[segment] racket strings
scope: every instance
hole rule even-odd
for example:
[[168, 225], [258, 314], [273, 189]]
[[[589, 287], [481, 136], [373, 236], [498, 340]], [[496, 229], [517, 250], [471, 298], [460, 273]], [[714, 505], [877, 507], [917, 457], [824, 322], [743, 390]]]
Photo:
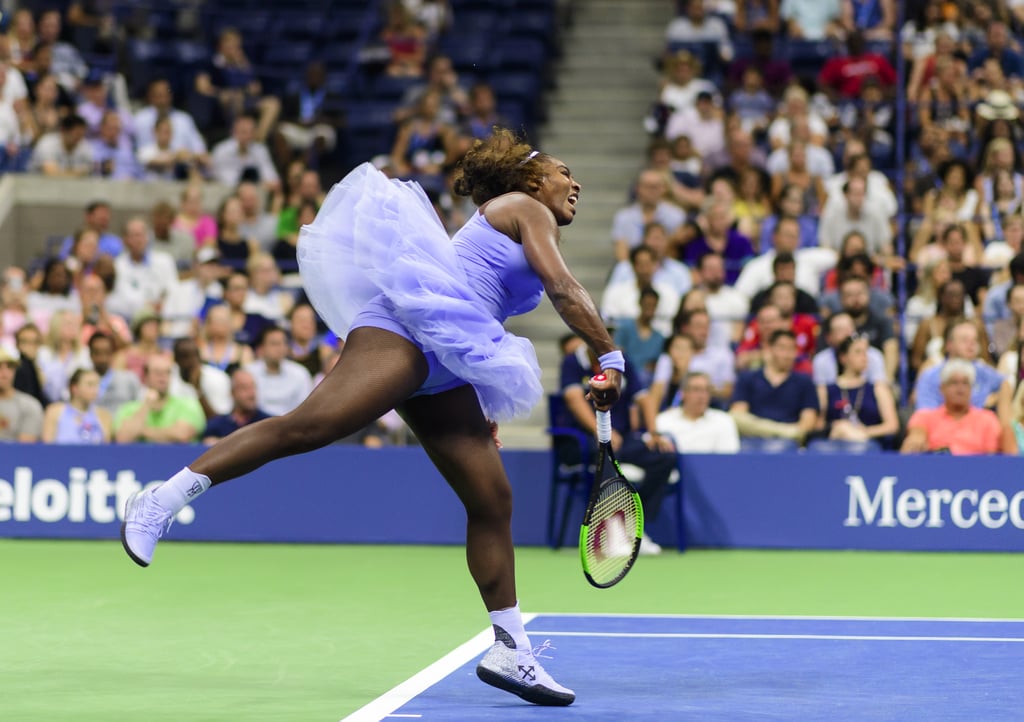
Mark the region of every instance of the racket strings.
[[614, 482], [601, 492], [594, 506], [584, 551], [590, 576], [598, 583], [607, 583], [616, 579], [628, 569], [634, 557], [634, 551], [640, 534], [639, 527], [640, 512], [636, 504], [636, 498], [628, 483]]

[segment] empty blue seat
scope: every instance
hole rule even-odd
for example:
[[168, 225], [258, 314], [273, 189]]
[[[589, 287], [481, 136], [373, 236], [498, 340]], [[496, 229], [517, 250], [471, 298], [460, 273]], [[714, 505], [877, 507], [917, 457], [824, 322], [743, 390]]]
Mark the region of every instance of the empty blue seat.
[[449, 57], [454, 68], [461, 73], [472, 72], [479, 72], [492, 66], [490, 35], [482, 35], [466, 37], [458, 37], [451, 34], [441, 39], [438, 52]]
[[400, 100], [411, 87], [423, 84], [422, 78], [406, 78], [389, 76], [385, 74], [379, 74], [372, 77], [364, 78], [360, 84], [361, 95], [369, 100], [389, 101], [396, 102]]
[[296, 40], [304, 40], [315, 41], [323, 36], [327, 28], [324, 17], [322, 12], [312, 11], [278, 13], [274, 16], [268, 29], [272, 35]]
[[883, 449], [879, 443], [873, 440], [861, 442], [847, 441], [828, 439], [814, 439], [807, 444], [807, 453], [828, 454], [848, 454], [881, 453]]
[[539, 74], [543, 71], [547, 64], [549, 57], [548, 44], [541, 38], [527, 35], [506, 37], [498, 41], [494, 48], [492, 59], [495, 68], [499, 70], [529, 70]]
[[346, 107], [346, 125], [349, 130], [359, 132], [384, 128], [389, 130], [393, 128], [393, 114], [397, 103], [366, 100], [350, 102]]
[[265, 48], [262, 58], [262, 64], [270, 66], [298, 68], [306, 65], [314, 56], [314, 46], [312, 42], [306, 41], [296, 41], [279, 38]]
[[537, 102], [541, 101], [540, 94], [541, 82], [537, 74], [529, 72], [512, 71], [492, 72], [488, 80], [497, 96], [505, 101], [522, 100]]
[[795, 441], [787, 439], [766, 439], [750, 437], [742, 437], [740, 444], [740, 451], [744, 453], [794, 453], [799, 451], [799, 444]]

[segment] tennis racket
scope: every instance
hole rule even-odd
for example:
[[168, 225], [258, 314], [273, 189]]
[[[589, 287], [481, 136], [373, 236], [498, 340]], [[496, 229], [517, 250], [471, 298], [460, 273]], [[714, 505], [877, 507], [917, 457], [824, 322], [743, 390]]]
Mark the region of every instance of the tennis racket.
[[594, 482], [580, 532], [580, 553], [584, 575], [590, 584], [598, 588], [608, 588], [622, 580], [632, 567], [638, 555], [644, 527], [644, 518], [641, 500], [634, 486], [623, 476], [611, 446], [611, 420], [609, 411], [597, 411], [598, 458]]

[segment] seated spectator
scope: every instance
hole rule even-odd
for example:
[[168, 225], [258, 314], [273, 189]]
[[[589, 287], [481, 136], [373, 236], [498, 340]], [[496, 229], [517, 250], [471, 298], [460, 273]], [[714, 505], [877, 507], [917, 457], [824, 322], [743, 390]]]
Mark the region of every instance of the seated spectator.
[[170, 83], [162, 78], [150, 82], [147, 90], [146, 99], [148, 104], [138, 111], [134, 117], [134, 125], [136, 141], [139, 148], [144, 148], [156, 143], [155, 133], [157, 121], [165, 116], [170, 119], [172, 134], [171, 146], [189, 151], [202, 166], [208, 161], [206, 142], [196, 126], [194, 119], [186, 112], [173, 107], [173, 96]]
[[[952, 279], [948, 261], [940, 257], [934, 257], [917, 269], [917, 283], [915, 294], [908, 300], [904, 309], [904, 321], [903, 325], [904, 335], [908, 347], [912, 346], [920, 324], [935, 313], [938, 306], [938, 289], [943, 286]], [[976, 313], [969, 297], [964, 296], [963, 316], [973, 318]]]
[[666, 337], [652, 326], [659, 301], [658, 291], [649, 286], [641, 289], [639, 301], [640, 312], [636, 319], [623, 318], [617, 321], [614, 335], [615, 343], [632, 362], [645, 385], [649, 383], [654, 370], [654, 366], [665, 345]]
[[278, 98], [268, 95], [263, 95], [260, 81], [244, 50], [240, 32], [232, 27], [222, 30], [218, 39], [217, 49], [208, 67], [196, 74], [194, 83], [196, 92], [203, 96], [216, 99], [219, 115], [217, 125], [229, 126], [245, 114], [252, 113], [259, 117], [254, 132], [254, 139], [261, 143], [267, 139], [277, 120], [281, 107]]
[[646, 392], [636, 401], [641, 410], [641, 418], [652, 421], [660, 411], [667, 409], [676, 402], [683, 380], [691, 370], [691, 365], [695, 350], [695, 341], [686, 334], [678, 331], [665, 342], [663, 351], [657, 359], [654, 372], [649, 386], [645, 387]]
[[822, 275], [835, 265], [836, 253], [830, 249], [814, 248], [800, 248], [800, 224], [796, 218], [784, 216], [776, 224], [773, 234], [771, 248], [747, 262], [735, 282], [735, 288], [749, 299], [753, 299], [759, 292], [768, 288], [775, 280], [774, 259], [781, 254], [787, 254], [793, 257], [795, 263], [794, 282], [801, 289], [812, 296], [817, 297], [820, 292]]
[[185, 145], [183, 140], [174, 136], [172, 122], [170, 116], [159, 116], [156, 121], [153, 133], [153, 142], [139, 148], [137, 155], [138, 164], [147, 180], [201, 181], [207, 171], [209, 158], [204, 154], [198, 155]]
[[[38, 44], [48, 46], [52, 55], [49, 66], [49, 70], [66, 90], [72, 93], [77, 92], [79, 85], [88, 73], [88, 67], [77, 48], [61, 39], [62, 19], [60, 10], [50, 10], [43, 11], [37, 22]], [[36, 61], [37, 65], [39, 52], [36, 48]]]
[[1010, 258], [1019, 251], [1022, 225], [1024, 218], [1020, 213], [1024, 207], [1024, 189], [1017, 187], [1011, 172], [1000, 168], [994, 173], [992, 197], [990, 202], [982, 200], [979, 207], [983, 240], [986, 244], [985, 253], [986, 260], [995, 245], [1009, 245], [1003, 236], [1008, 230], [1007, 226], [1011, 224], [1014, 230], [1012, 250], [1008, 248]]
[[734, 51], [730, 38], [730, 32], [724, 20], [716, 15], [707, 16], [703, 2], [686, 2], [685, 14], [674, 18], [667, 26], [665, 35], [667, 43], [712, 43], [716, 45], [718, 60], [723, 63], [728, 63], [733, 59]]
[[776, 253], [772, 261], [773, 283], [760, 291], [752, 298], [749, 305], [750, 313], [755, 314], [764, 304], [769, 302], [772, 289], [780, 282], [794, 285], [796, 292], [796, 305], [795, 314], [818, 315], [818, 302], [815, 297], [801, 288], [795, 287], [796, 275], [796, 259], [791, 253]]
[[[681, 296], [688, 292], [692, 286], [692, 274], [689, 268], [681, 262], [668, 256], [670, 241], [665, 227], [655, 221], [644, 226], [642, 245], [648, 247], [653, 253], [656, 268], [653, 274], [653, 282], [660, 286], [671, 288], [675, 294]], [[609, 285], [621, 282], [635, 281], [633, 266], [628, 260], [615, 263], [608, 281]]]
[[684, 378], [681, 403], [659, 413], [656, 420], [656, 432], [671, 439], [677, 453], [738, 453], [740, 448], [739, 436], [735, 421], [728, 413], [710, 407], [712, 391], [711, 382], [706, 373], [692, 371]]
[[741, 171], [736, 193], [736, 198], [733, 204], [733, 215], [736, 219], [737, 230], [755, 242], [760, 239], [761, 225], [772, 211], [773, 206], [770, 188], [771, 179], [766, 172], [758, 168], [750, 167]]
[[602, 296], [601, 313], [605, 320], [613, 324], [620, 319], [636, 319], [640, 314], [640, 295], [642, 290], [649, 287], [657, 291], [659, 301], [652, 324], [655, 329], [665, 337], [671, 333], [672, 321], [679, 306], [680, 297], [670, 285], [653, 280], [656, 266], [655, 253], [650, 247], [642, 245], [630, 250], [630, 261], [633, 271], [633, 277], [624, 281], [612, 282], [606, 287]]
[[82, 280], [85, 276], [93, 273], [100, 254], [98, 243], [98, 235], [94, 230], [87, 228], [78, 230], [72, 237], [72, 244], [70, 252], [65, 260], [65, 265], [72, 275], [72, 283], [75, 288], [79, 288]]
[[187, 337], [197, 337], [200, 320], [209, 307], [220, 302], [223, 295], [223, 288], [219, 282], [226, 270], [219, 263], [220, 258], [216, 248], [208, 246], [198, 250], [195, 254], [195, 263], [189, 267], [186, 276], [175, 285], [165, 298], [162, 308], [163, 326], [161, 330], [161, 337], [172, 340]]
[[89, 360], [92, 368], [99, 376], [98, 394], [96, 400], [97, 405], [111, 414], [128, 402], [137, 400], [141, 396], [142, 388], [139, 376], [129, 371], [111, 367], [115, 357], [116, 347], [112, 337], [102, 332], [96, 332], [88, 340]]
[[[767, 132], [770, 147], [773, 151], [789, 146], [793, 139], [801, 140], [809, 146], [824, 146], [829, 136], [828, 124], [810, 105], [810, 97], [805, 89], [798, 84], [791, 84], [784, 92], [782, 104]], [[797, 124], [806, 126], [806, 136], [800, 137], [792, 131]]]
[[870, 50], [865, 43], [864, 26], [851, 32], [846, 37], [847, 54], [843, 55], [835, 55], [825, 62], [818, 76], [818, 86], [835, 98], [855, 99], [860, 97], [863, 84], [870, 79], [877, 81], [884, 88], [888, 89], [895, 85], [897, 77], [896, 72], [887, 58]]
[[749, 299], [732, 286], [725, 285], [725, 262], [719, 254], [709, 253], [700, 257], [696, 264], [697, 282], [695, 288], [703, 292], [705, 304], [713, 325], [727, 328], [728, 332], [725, 339], [729, 342], [738, 342], [742, 335], [749, 309]]
[[825, 193], [821, 175], [814, 173], [808, 163], [808, 152], [810, 147], [802, 141], [794, 139], [789, 145], [773, 152], [768, 161], [768, 169], [771, 175], [772, 198], [779, 198], [784, 188], [794, 187], [799, 189], [807, 212], [812, 215], [818, 214], [825, 202]]
[[[1011, 312], [1011, 318], [994, 321], [990, 345], [992, 353], [992, 357], [999, 360], [1000, 369], [1003, 365], [1002, 356], [1017, 344], [1024, 315], [1024, 284], [1014, 284], [1007, 293], [1007, 304]], [[1017, 369], [1015, 365], [1011, 376], [1016, 377]]]
[[380, 32], [380, 40], [388, 47], [389, 59], [384, 71], [389, 75], [396, 77], [419, 77], [423, 75], [426, 58], [426, 45], [427, 33], [425, 28], [418, 22], [413, 14], [400, 2], [390, 2], [386, 10], [386, 21]]
[[64, 262], [58, 259], [49, 259], [45, 264], [40, 274], [34, 277], [31, 285], [36, 289], [29, 292], [26, 298], [26, 312], [31, 318], [43, 321], [43, 327], [49, 328], [51, 316], [59, 311], [80, 312], [81, 306], [79, 297], [73, 286], [72, 274]]
[[259, 252], [259, 244], [254, 238], [243, 236], [241, 230], [241, 225], [244, 218], [240, 201], [237, 196], [227, 196], [220, 205], [217, 215], [217, 225], [218, 231], [216, 245], [221, 264], [235, 270], [240, 270], [246, 267], [251, 258]]
[[705, 90], [698, 92], [693, 106], [680, 109], [671, 115], [666, 125], [664, 135], [668, 140], [673, 141], [680, 135], [684, 134], [688, 136], [695, 151], [702, 157], [708, 157], [723, 152], [726, 148], [724, 115], [721, 109], [714, 104], [714, 94]]
[[278, 217], [277, 213], [266, 211], [263, 194], [256, 183], [244, 181], [237, 188], [235, 194], [241, 203], [242, 215], [242, 221], [239, 225], [239, 230], [244, 237], [254, 239], [263, 251], [271, 251], [278, 237], [277, 233]]
[[[232, 309], [226, 304], [220, 304], [209, 307], [201, 331], [200, 351], [203, 361], [230, 374], [235, 368], [251, 364], [254, 358], [251, 347], [244, 343], [240, 343], [235, 340], [235, 332], [232, 326]], [[244, 276], [239, 274], [232, 278], [228, 278], [227, 287], [234, 294], [239, 294], [249, 289]]]
[[80, 366], [87, 366], [87, 353], [81, 342], [82, 319], [77, 311], [59, 310], [51, 317], [45, 345], [40, 348], [37, 363], [43, 379], [45, 394], [53, 401], [67, 399], [67, 383], [73, 371]]
[[[297, 257], [298, 231], [278, 239], [274, 244], [272, 250], [272, 256], [277, 265], [280, 272], [296, 277], [298, 272]], [[302, 201], [298, 207], [295, 221], [298, 228], [313, 223], [318, 211], [318, 205], [309, 201]]]
[[977, 192], [970, 186], [967, 165], [961, 161], [953, 160], [944, 164], [939, 171], [941, 183], [939, 188], [928, 191], [924, 196], [923, 221], [913, 237], [909, 253], [910, 261], [919, 264], [926, 261], [928, 254], [941, 252], [935, 241], [941, 239], [949, 227], [959, 225], [968, 247], [964, 257], [967, 263], [974, 265], [980, 261], [982, 254], [980, 233], [975, 223], [979, 201]]
[[256, 124], [253, 116], [242, 114], [233, 121], [231, 136], [215, 146], [211, 153], [211, 168], [215, 180], [230, 187], [234, 187], [244, 180], [257, 182], [272, 193], [280, 187], [280, 180], [276, 169], [266, 146], [256, 138]]
[[131, 139], [122, 131], [123, 123], [120, 113], [115, 110], [107, 110], [102, 117], [97, 136], [92, 142], [92, 152], [95, 169], [94, 175], [119, 180], [143, 179], [144, 174], [143, 169], [137, 160]]
[[[910, 350], [909, 361], [912, 370], [916, 372], [942, 361], [945, 355], [946, 332], [949, 325], [958, 323], [966, 318], [966, 298], [962, 283], [956, 279], [951, 279], [938, 289], [935, 313], [921, 321]], [[976, 327], [983, 358], [990, 363], [987, 333], [981, 321], [972, 319], [970, 322]]]
[[682, 240], [684, 246], [681, 251], [681, 257], [688, 265], [695, 265], [700, 258], [708, 253], [715, 253], [723, 257], [726, 273], [726, 283], [731, 284], [736, 282], [741, 270], [754, 253], [752, 242], [733, 227], [732, 209], [731, 204], [713, 203], [695, 222], [687, 226], [686, 235]]
[[430, 90], [439, 91], [441, 98], [440, 120], [450, 125], [455, 126], [470, 113], [470, 102], [468, 92], [462, 85], [449, 57], [442, 54], [435, 54], [428, 63], [426, 83], [413, 85], [405, 93], [393, 115], [396, 127], [412, 116], [422, 96]]
[[175, 210], [171, 204], [165, 201], [159, 201], [152, 208], [150, 212], [151, 232], [151, 247], [167, 254], [175, 261], [179, 273], [186, 271], [191, 267], [195, 248], [194, 235], [174, 226]]
[[714, 97], [718, 92], [717, 87], [709, 80], [701, 76], [702, 69], [700, 60], [687, 50], [680, 50], [667, 57], [663, 64], [663, 74], [660, 81], [659, 104], [667, 111], [665, 121], [670, 122], [673, 115], [695, 105], [697, 95], [701, 92], [708, 92]]
[[1012, 400], [1013, 386], [1007, 379], [981, 357], [982, 351], [977, 327], [972, 321], [963, 320], [947, 324], [944, 340], [946, 360], [922, 370], [917, 379], [914, 391], [915, 409], [933, 409], [942, 405], [941, 388], [942, 369], [954, 359], [966, 361], [974, 367], [971, 397], [971, 405], [983, 408], [998, 408], [1001, 414], [1009, 418], [1009, 407]]
[[[867, 242], [863, 234], [858, 231], [851, 231], [843, 237], [840, 245], [837, 264], [825, 274], [822, 284], [823, 290], [828, 293], [838, 290], [839, 279], [849, 275], [858, 275], [870, 279], [871, 289], [886, 290], [888, 283], [885, 271], [885, 267], [876, 263], [867, 252]], [[878, 257], [883, 263], [894, 265], [892, 261], [901, 260], [894, 257], [888, 258]]]
[[446, 167], [455, 159], [457, 135], [455, 127], [443, 122], [440, 117], [441, 95], [437, 90], [428, 90], [420, 99], [412, 116], [399, 126], [390, 154], [389, 169], [396, 177], [416, 180], [426, 187], [438, 190], [443, 186], [443, 174]]
[[1013, 257], [1010, 261], [1008, 270], [1010, 278], [1006, 281], [992, 286], [986, 295], [983, 306], [982, 317], [987, 327], [991, 328], [995, 321], [1008, 318], [1012, 315], [1007, 303], [1007, 295], [1011, 286], [1024, 282], [1024, 252]]
[[150, 231], [145, 218], [137, 216], [126, 221], [123, 233], [125, 250], [114, 261], [116, 272], [114, 287], [108, 302], [110, 311], [131, 319], [144, 308], [159, 309], [168, 293], [178, 282], [177, 265], [173, 258], [165, 252], [150, 247]]
[[0, 346], [0, 442], [15, 442], [30, 443], [39, 441], [42, 429], [43, 409], [38, 400], [31, 396], [15, 389], [13, 384], [19, 361], [10, 351]]
[[289, 184], [294, 190], [287, 199], [278, 217], [277, 232], [278, 245], [283, 238], [294, 249], [299, 231], [301, 227], [299, 217], [302, 207], [306, 204], [313, 204], [316, 210], [320, 208], [325, 196], [318, 172], [304, 168], [298, 176], [298, 182], [293, 185]]
[[819, 242], [822, 247], [838, 251], [844, 238], [850, 233], [855, 231], [861, 234], [867, 243], [867, 253], [880, 261], [885, 261], [893, 255], [893, 235], [889, 217], [881, 210], [865, 203], [866, 193], [866, 181], [855, 175], [847, 181], [842, 190], [844, 201], [830, 206], [828, 212], [819, 221]]
[[686, 214], [676, 203], [667, 200], [668, 185], [664, 177], [659, 171], [649, 169], [641, 172], [635, 184], [636, 202], [618, 210], [614, 216], [612, 233], [616, 262], [628, 260], [630, 250], [641, 244], [645, 228], [650, 223], [655, 222], [661, 225], [671, 237], [675, 236], [685, 220]]
[[[95, 232], [98, 236], [98, 252], [114, 258], [123, 251], [123, 241], [119, 236], [111, 232], [112, 210], [109, 202], [101, 200], [89, 202], [84, 211], [81, 229]], [[69, 235], [63, 241], [59, 254], [60, 259], [67, 259], [71, 254], [74, 243], [74, 236]]]
[[270, 417], [270, 415], [260, 409], [257, 404], [257, 393], [256, 384], [252, 374], [240, 367], [230, 375], [230, 390], [232, 405], [230, 413], [210, 418], [203, 434], [203, 444], [211, 445], [222, 438], [245, 426]]
[[729, 412], [734, 418], [741, 435], [762, 438], [781, 438], [801, 442], [816, 426], [818, 411], [818, 401], [814, 384], [809, 376], [793, 371], [797, 353], [796, 338], [791, 330], [776, 330], [769, 338], [765, 355], [765, 365], [761, 369], [743, 372], [739, 375]]
[[743, 75], [748, 67], [757, 67], [763, 74], [766, 89], [773, 97], [779, 97], [791, 83], [793, 76], [792, 68], [782, 53], [776, 52], [774, 41], [779, 27], [778, 4], [773, 0], [741, 0], [737, 5], [734, 20], [737, 30], [750, 33], [752, 45], [749, 57], [738, 56], [728, 67], [727, 82], [730, 87], [738, 87], [742, 82]]
[[759, 252], [764, 253], [773, 249], [774, 245], [774, 233], [780, 219], [784, 217], [790, 217], [796, 219], [799, 227], [799, 236], [798, 248], [818, 248], [818, 218], [808, 213], [804, 194], [801, 188], [795, 185], [788, 185], [781, 190], [779, 196], [773, 200], [773, 213], [765, 218], [760, 225]]
[[[619, 462], [637, 466], [644, 470], [644, 477], [639, 486], [645, 517], [650, 520], [657, 518], [672, 471], [676, 468], [677, 460], [670, 439], [660, 437], [656, 432], [646, 435], [631, 422], [631, 408], [644, 393], [631, 363], [627, 360], [623, 377], [622, 392], [618, 402], [611, 408], [612, 444]], [[596, 433], [596, 418], [592, 406], [586, 399], [590, 377], [600, 372], [598, 360], [584, 345], [563, 357], [560, 378], [561, 393], [572, 418], [567, 421], [592, 436]], [[660, 554], [661, 548], [646, 536], [641, 543], [641, 554]]]
[[258, 405], [268, 413], [276, 416], [288, 413], [297, 407], [308, 395], [312, 388], [312, 377], [304, 367], [288, 358], [288, 341], [286, 332], [281, 328], [273, 325], [269, 325], [261, 331], [256, 343], [257, 360], [245, 367], [253, 376], [256, 382]]
[[[817, 345], [819, 326], [817, 318], [809, 314], [797, 313], [796, 308], [796, 287], [790, 281], [776, 281], [769, 290], [766, 305], [773, 306], [779, 311], [781, 324], [793, 332], [798, 351], [794, 369], [801, 373], [810, 374], [812, 370], [811, 358]], [[765, 338], [760, 332], [757, 317], [748, 325], [741, 342], [737, 348], [737, 354], [747, 354], [763, 347]]]
[[180, 205], [172, 225], [174, 229], [189, 233], [193, 236], [196, 247], [215, 244], [217, 238], [218, 228], [216, 219], [212, 215], [205, 213], [203, 206], [203, 193], [202, 186], [198, 184], [190, 184], [182, 192], [180, 199]]
[[975, 404], [976, 366], [963, 359], [950, 359], [941, 369], [937, 379], [941, 393], [940, 404], [926, 408], [919, 408], [908, 421], [908, 432], [901, 448], [901, 453], [947, 452], [954, 455], [1005, 454], [1018, 454], [1018, 448], [1011, 429], [1002, 425], [994, 413]]
[[851, 275], [841, 280], [838, 296], [840, 310], [850, 315], [854, 322], [858, 333], [867, 336], [872, 346], [880, 350], [885, 358], [887, 378], [894, 379], [899, 360], [899, 344], [895, 336], [892, 320], [886, 315], [878, 313], [871, 308], [871, 289], [866, 278]]
[[878, 351], [871, 347], [866, 338], [853, 335], [841, 341], [835, 350], [838, 372], [834, 381], [817, 386], [820, 412], [819, 427], [832, 440], [855, 442], [877, 441], [883, 445], [900, 430], [895, 400], [887, 380], [883, 378], [873, 382], [868, 380], [870, 351]]
[[206, 420], [228, 413], [232, 407], [229, 376], [223, 371], [202, 362], [196, 342], [190, 338], [181, 338], [175, 341], [173, 348], [173, 357], [175, 365], [169, 389], [171, 395], [196, 399], [201, 404]]
[[35, 18], [31, 10], [24, 7], [14, 11], [10, 24], [10, 28], [7, 32], [8, 46], [11, 64], [20, 71], [30, 67], [32, 60], [33, 50], [38, 42]]
[[[497, 111], [497, 99], [493, 87], [485, 82], [476, 82], [469, 90], [468, 112], [459, 127], [461, 135], [469, 142], [479, 139], [485, 139], [490, 136], [495, 126], [508, 127], [509, 121]], [[468, 143], [463, 145], [462, 152], [468, 151]]]
[[145, 364], [150, 357], [157, 355], [163, 355], [170, 356], [161, 344], [160, 332], [163, 318], [151, 308], [144, 308], [131, 318], [131, 326], [134, 342], [125, 348], [119, 349], [114, 360], [114, 364], [117, 368], [127, 370], [133, 374], [141, 381], [144, 375]]
[[898, 203], [890, 182], [885, 174], [873, 168], [873, 163], [866, 144], [858, 137], [847, 138], [843, 146], [842, 157], [843, 171], [832, 175], [824, 180], [825, 189], [828, 200], [823, 211], [829, 209], [833, 203], [840, 203], [844, 201], [842, 188], [848, 180], [854, 177], [864, 178], [866, 184], [865, 203], [874, 208], [879, 208], [884, 215], [893, 216], [898, 212]]
[[843, 36], [841, 3], [837, 0], [829, 0], [825, 2], [816, 2], [812, 0], [781, 0], [779, 14], [785, 25], [789, 38], [808, 40], [817, 40], [841, 38]]
[[288, 319], [290, 330], [290, 341], [288, 358], [303, 366], [315, 379], [323, 370], [326, 362], [332, 351], [331, 347], [325, 343], [318, 331], [318, 318], [313, 308], [307, 303], [294, 305], [288, 313]]
[[52, 177], [65, 177], [78, 178], [90, 175], [94, 167], [93, 149], [86, 137], [87, 124], [80, 116], [70, 115], [60, 120], [59, 131], [50, 132], [40, 138], [34, 148], [28, 170]]
[[56, 402], [46, 408], [43, 420], [41, 440], [46, 443], [85, 445], [97, 445], [111, 442], [111, 413], [96, 403], [99, 394], [100, 376], [92, 369], [80, 368], [74, 371], [69, 380], [69, 400], [65, 402]]
[[863, 32], [863, 38], [867, 40], [891, 40], [894, 35], [897, 13], [897, 9], [894, 0], [844, 0], [842, 6], [841, 23], [849, 38], [853, 33]]
[[[839, 373], [838, 349], [848, 339], [857, 335], [853, 320], [847, 313], [840, 312], [828, 317], [824, 322], [824, 336], [827, 346], [814, 356], [812, 364], [813, 380], [816, 385], [825, 386], [835, 383]], [[889, 381], [886, 371], [884, 357], [878, 349], [869, 345], [867, 352], [866, 366], [863, 372], [866, 382], [870, 384]]]
[[312, 61], [306, 66], [303, 83], [296, 91], [288, 94], [284, 101], [281, 120], [275, 131], [272, 147], [279, 166], [284, 166], [299, 152], [310, 167], [319, 167], [322, 158], [333, 151], [337, 144], [337, 133], [335, 129], [340, 123], [331, 108], [338, 108], [339, 99], [326, 88], [326, 68], [321, 61]]
[[181, 444], [195, 442], [206, 426], [206, 418], [197, 399], [175, 396], [169, 393], [172, 374], [172, 360], [160, 354], [147, 360], [144, 372], [145, 391], [141, 400], [128, 402], [119, 408], [114, 418], [114, 437], [118, 444], [138, 443]]
[[113, 339], [118, 349], [128, 345], [132, 340], [131, 329], [123, 318], [109, 311], [108, 306], [108, 289], [103, 279], [94, 273], [83, 277], [79, 285], [79, 292], [83, 313], [81, 342], [85, 345], [95, 332], [102, 331]]
[[968, 68], [973, 72], [982, 67], [985, 61], [990, 58], [997, 60], [1006, 78], [1024, 78], [1024, 58], [1014, 49], [1015, 43], [1010, 30], [1004, 22], [995, 21], [989, 24], [986, 31], [986, 41], [972, 53], [968, 59]]
[[257, 251], [249, 257], [246, 266], [246, 271], [251, 283], [243, 307], [247, 313], [256, 314], [276, 323], [282, 323], [295, 303], [295, 296], [293, 292], [280, 286], [281, 276], [273, 257], [268, 254]]
[[[42, 334], [37, 326], [32, 323], [24, 323], [15, 333], [15, 347], [20, 361], [15, 374], [13, 385], [16, 390], [23, 392], [34, 398], [45, 408], [51, 401], [43, 388], [42, 374], [38, 365], [38, 354], [43, 342]], [[0, 349], [4, 345], [0, 343]]]
[[764, 86], [764, 77], [760, 68], [749, 64], [743, 71], [740, 86], [731, 92], [728, 99], [728, 108], [739, 117], [741, 127], [744, 131], [755, 134], [761, 134], [765, 133], [773, 117], [776, 103]]

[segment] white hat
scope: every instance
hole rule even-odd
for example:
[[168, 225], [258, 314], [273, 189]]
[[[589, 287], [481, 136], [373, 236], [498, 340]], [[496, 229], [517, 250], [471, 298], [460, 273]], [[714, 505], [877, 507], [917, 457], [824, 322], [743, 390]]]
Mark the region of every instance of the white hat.
[[994, 120], [998, 119], [1011, 120], [1016, 120], [1019, 116], [1019, 111], [1009, 93], [1001, 90], [992, 90], [988, 94], [983, 102], [979, 103], [977, 107], [977, 112], [979, 116], [987, 120]]

